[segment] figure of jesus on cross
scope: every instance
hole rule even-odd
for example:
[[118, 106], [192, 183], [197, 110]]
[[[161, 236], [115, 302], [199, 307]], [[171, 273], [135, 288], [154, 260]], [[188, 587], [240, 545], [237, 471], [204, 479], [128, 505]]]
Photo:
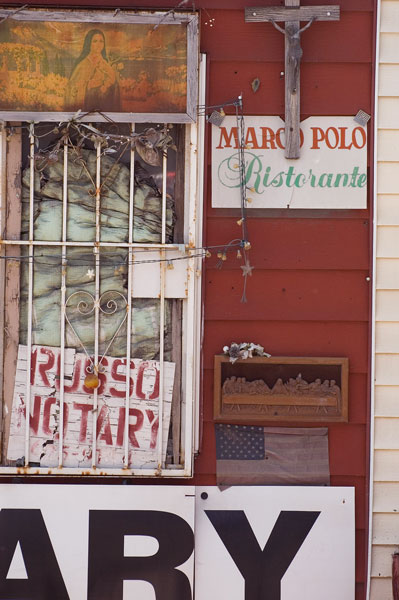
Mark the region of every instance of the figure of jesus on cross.
[[[340, 6], [300, 6], [300, 0], [285, 0], [285, 7], [254, 7], [245, 9], [245, 22], [262, 22], [269, 21], [281, 32], [285, 35], [285, 158], [299, 158], [300, 148], [300, 62], [302, 55], [300, 36], [315, 20], [330, 21], [340, 20]], [[276, 22], [285, 22], [285, 29], [280, 27]], [[306, 26], [300, 28], [300, 21], [307, 22]]]

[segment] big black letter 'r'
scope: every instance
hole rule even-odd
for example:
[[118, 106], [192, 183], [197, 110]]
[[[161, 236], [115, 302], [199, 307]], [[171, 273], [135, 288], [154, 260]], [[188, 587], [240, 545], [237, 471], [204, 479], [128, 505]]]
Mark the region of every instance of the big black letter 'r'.
[[[188, 523], [180, 517], [172, 513], [156, 511], [117, 511], [97, 510], [90, 511], [89, 546], [88, 600], [123, 600], [123, 580], [145, 580], [153, 585], [157, 600], [191, 600], [191, 588], [189, 580], [184, 573], [176, 569], [191, 556], [194, 546], [193, 532]], [[155, 555], [142, 557], [124, 557], [124, 535], [149, 536], [156, 538], [160, 547]]]

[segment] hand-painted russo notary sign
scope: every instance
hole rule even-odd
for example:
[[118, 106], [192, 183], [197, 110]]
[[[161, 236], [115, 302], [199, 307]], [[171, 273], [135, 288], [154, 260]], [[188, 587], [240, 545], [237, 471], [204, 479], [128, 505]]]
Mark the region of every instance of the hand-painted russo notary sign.
[[[245, 117], [245, 181], [247, 190], [248, 208], [362, 209], [367, 207], [367, 129], [357, 124], [352, 117], [311, 117], [301, 123], [301, 157], [297, 160], [284, 159], [284, 122], [278, 117], [250, 117]], [[212, 127], [212, 206], [216, 208], [240, 208], [239, 134], [235, 117], [225, 117], [221, 128]]]
[[[94, 409], [93, 390], [85, 386], [85, 376], [90, 365], [90, 358], [70, 347], [65, 354], [65, 368], [63, 418], [64, 429], [63, 442], [64, 467], [89, 467], [92, 460], [93, 416], [96, 412], [97, 462], [101, 467], [122, 467], [124, 457], [124, 436], [126, 413], [125, 405], [126, 391], [126, 358], [103, 357], [99, 374], [100, 384], [98, 388], [98, 406]], [[33, 346], [31, 357], [31, 388], [29, 448], [31, 461], [42, 466], [54, 467], [58, 464], [60, 376], [60, 348], [45, 346]], [[157, 464], [157, 449], [159, 426], [160, 366], [158, 361], [132, 358], [130, 363], [129, 390], [130, 395], [128, 432], [129, 440], [129, 464], [132, 468], [153, 467]], [[26, 392], [27, 347], [20, 344], [19, 349], [7, 456], [8, 460], [19, 460], [25, 452], [26, 410], [27, 401]], [[164, 361], [163, 456], [165, 456], [170, 420], [175, 364]]]

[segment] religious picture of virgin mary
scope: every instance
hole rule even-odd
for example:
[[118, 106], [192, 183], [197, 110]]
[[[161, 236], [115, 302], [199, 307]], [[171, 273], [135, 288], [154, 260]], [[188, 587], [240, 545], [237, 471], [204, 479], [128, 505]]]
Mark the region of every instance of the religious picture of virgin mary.
[[82, 51], [75, 64], [66, 87], [65, 100], [66, 110], [76, 110], [81, 109], [87, 111], [93, 110], [119, 112], [120, 108], [120, 90], [117, 70], [111, 65], [107, 56], [105, 34], [99, 29], [92, 29], [87, 32], [84, 41]]

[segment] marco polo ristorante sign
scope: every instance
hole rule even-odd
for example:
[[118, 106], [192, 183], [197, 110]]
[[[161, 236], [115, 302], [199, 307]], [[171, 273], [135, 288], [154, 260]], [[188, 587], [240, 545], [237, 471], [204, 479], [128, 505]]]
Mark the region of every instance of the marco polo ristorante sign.
[[[245, 178], [249, 208], [336, 209], [362, 209], [367, 207], [367, 129], [356, 122], [353, 117], [311, 117], [302, 122], [300, 132], [301, 154], [299, 159], [285, 159], [284, 154], [285, 141], [284, 122], [279, 117], [249, 116], [245, 118]], [[224, 119], [221, 127], [212, 126], [212, 206], [216, 208], [240, 208], [239, 136], [236, 118], [229, 116]]]

